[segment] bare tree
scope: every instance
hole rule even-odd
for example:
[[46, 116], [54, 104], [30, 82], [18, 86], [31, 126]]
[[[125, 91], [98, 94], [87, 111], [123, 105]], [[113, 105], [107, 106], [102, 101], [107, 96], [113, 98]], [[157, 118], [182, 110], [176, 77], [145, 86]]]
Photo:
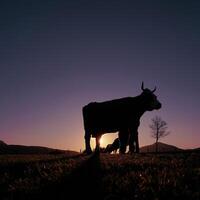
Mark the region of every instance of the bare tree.
[[152, 123], [149, 127], [151, 128], [151, 131], [152, 135], [151, 136], [156, 139], [156, 154], [158, 151], [158, 141], [159, 139], [164, 137], [170, 134], [170, 132], [166, 130], [168, 129], [167, 124], [163, 119], [162, 121], [162, 118], [158, 116], [154, 116], [156, 117], [152, 118]]

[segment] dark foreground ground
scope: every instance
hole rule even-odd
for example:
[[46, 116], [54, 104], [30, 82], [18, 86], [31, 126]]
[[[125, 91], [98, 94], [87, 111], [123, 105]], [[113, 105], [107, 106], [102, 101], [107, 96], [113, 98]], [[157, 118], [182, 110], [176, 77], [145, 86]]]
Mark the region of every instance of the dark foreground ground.
[[152, 154], [116, 155], [103, 154], [97, 155], [87, 156], [79, 154], [75, 155], [69, 155], [65, 154], [59, 155], [22, 155], [12, 156], [6, 155], [0, 156], [0, 200], [25, 199], [57, 199], [72, 199], [119, 200], [150, 200], [181, 199], [200, 200], [200, 152], [183, 152], [185, 153], [167, 154]]

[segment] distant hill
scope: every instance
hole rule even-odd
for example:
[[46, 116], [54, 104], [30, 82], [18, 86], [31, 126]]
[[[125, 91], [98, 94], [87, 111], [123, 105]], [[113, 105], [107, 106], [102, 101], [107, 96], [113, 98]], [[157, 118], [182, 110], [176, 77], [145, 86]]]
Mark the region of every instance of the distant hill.
[[[179, 152], [184, 150], [182, 149], [181, 149], [175, 146], [166, 144], [164, 143], [158, 142], [158, 152]], [[146, 153], [149, 152], [155, 152], [156, 150], [156, 143], [154, 143], [154, 144], [141, 147], [140, 150], [140, 152]]]
[[184, 151], [191, 152], [200, 152], [200, 148], [196, 148], [192, 149], [187, 149]]
[[78, 153], [74, 151], [64, 150], [56, 149], [45, 147], [38, 146], [34, 146], [16, 145], [9, 145], [2, 141], [0, 141], [0, 154], [60, 154], [65, 153], [76, 154]]
[[6, 143], [0, 140], [0, 147], [6, 147], [8, 145]]

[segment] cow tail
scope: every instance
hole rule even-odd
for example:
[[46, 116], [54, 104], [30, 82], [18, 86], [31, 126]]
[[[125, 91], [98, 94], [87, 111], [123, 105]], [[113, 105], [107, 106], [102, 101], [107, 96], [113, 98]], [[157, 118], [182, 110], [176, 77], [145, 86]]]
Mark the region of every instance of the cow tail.
[[87, 114], [88, 110], [87, 112], [87, 106], [84, 106], [82, 110], [83, 117], [83, 121], [85, 133], [85, 139], [88, 138], [89, 138], [91, 137], [90, 133], [88, 129], [88, 122], [87, 124], [88, 120], [88, 115]]

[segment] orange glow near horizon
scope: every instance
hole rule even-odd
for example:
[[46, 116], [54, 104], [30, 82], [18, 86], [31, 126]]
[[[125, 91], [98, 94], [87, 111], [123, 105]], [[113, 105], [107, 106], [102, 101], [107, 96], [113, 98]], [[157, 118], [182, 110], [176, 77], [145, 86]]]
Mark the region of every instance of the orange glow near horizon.
[[100, 140], [100, 146], [103, 147], [105, 146], [104, 142], [106, 141], [102, 138], [104, 137], [101, 137]]

